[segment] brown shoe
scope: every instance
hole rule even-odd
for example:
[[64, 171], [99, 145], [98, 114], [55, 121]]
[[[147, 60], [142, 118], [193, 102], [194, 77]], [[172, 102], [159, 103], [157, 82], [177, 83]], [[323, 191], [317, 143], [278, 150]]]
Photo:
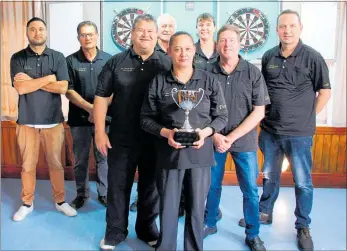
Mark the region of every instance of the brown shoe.
[[314, 246], [313, 244], [312, 237], [311, 237], [309, 228], [303, 228], [297, 230], [297, 241], [298, 249], [301, 251], [310, 251], [314, 250]]
[[[270, 214], [265, 214], [261, 212], [259, 214], [259, 223], [262, 224], [267, 225], [272, 224], [272, 213]], [[246, 227], [246, 224], [244, 218], [243, 218], [239, 220], [238, 225], [242, 227]]]

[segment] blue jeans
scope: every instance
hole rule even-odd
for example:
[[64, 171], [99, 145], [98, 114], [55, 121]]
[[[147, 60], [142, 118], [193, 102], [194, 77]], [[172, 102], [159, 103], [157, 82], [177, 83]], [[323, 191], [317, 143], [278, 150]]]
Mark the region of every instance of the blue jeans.
[[[237, 176], [241, 190], [243, 194], [243, 211], [246, 224], [246, 228], [245, 232], [248, 239], [252, 239], [259, 235], [259, 204], [258, 188], [256, 182], [259, 173], [258, 169], [257, 154], [256, 152], [230, 152], [235, 164]], [[222, 188], [222, 184], [225, 168], [225, 164], [227, 153], [221, 153], [215, 152], [216, 165], [211, 168], [211, 183], [207, 199], [205, 211], [205, 224], [209, 227], [216, 227], [218, 210], [220, 202]]]
[[262, 171], [264, 176], [263, 181], [263, 193], [261, 197], [259, 207], [261, 212], [268, 214], [272, 213], [275, 202], [278, 196], [280, 187], [281, 169], [284, 156], [286, 156], [291, 166], [295, 185], [295, 190], [296, 202], [295, 215], [297, 219], [295, 223], [296, 230], [310, 225], [311, 220], [309, 216], [312, 208], [313, 198], [313, 187], [311, 178], [312, 158], [311, 150], [312, 144], [312, 137], [308, 136], [293, 136], [277, 135], [261, 130], [259, 138], [259, 146], [264, 155], [264, 162]]

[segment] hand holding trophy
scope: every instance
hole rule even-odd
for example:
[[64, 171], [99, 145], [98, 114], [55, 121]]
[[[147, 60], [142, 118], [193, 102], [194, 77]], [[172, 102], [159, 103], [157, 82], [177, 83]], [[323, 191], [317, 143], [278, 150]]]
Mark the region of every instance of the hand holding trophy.
[[[185, 111], [185, 120], [182, 128], [177, 131], [174, 136], [174, 140], [179, 143], [183, 146], [192, 146], [194, 142], [199, 141], [199, 136], [197, 132], [192, 127], [189, 122], [189, 112], [196, 107], [201, 101], [204, 95], [204, 90], [201, 88], [198, 89], [198, 91], [194, 90], [179, 90], [176, 88], [172, 88], [171, 95], [174, 101], [177, 105], [179, 107]], [[198, 99], [198, 93], [203, 92], [199, 100]], [[177, 93], [177, 99], [174, 97]]]

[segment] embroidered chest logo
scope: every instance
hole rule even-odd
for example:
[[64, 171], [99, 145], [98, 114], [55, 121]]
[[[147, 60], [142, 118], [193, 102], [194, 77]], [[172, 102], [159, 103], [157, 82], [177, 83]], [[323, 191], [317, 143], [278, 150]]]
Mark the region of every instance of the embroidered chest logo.
[[31, 70], [33, 69], [29, 66], [25, 65], [24, 68], [24, 70]]
[[135, 69], [131, 67], [123, 67], [119, 69], [122, 71], [125, 72], [131, 72]]
[[268, 69], [275, 69], [279, 68], [279, 66], [275, 65], [270, 65], [269, 64]]

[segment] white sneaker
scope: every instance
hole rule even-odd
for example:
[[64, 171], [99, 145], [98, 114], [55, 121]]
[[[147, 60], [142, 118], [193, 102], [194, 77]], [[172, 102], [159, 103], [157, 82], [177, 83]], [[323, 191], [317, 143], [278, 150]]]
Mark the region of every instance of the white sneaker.
[[105, 238], [103, 238], [100, 243], [100, 249], [103, 251], [107, 251], [114, 250], [115, 248], [115, 246], [110, 245], [106, 245], [104, 239]]
[[26, 218], [26, 216], [32, 212], [34, 207], [32, 202], [32, 204], [31, 207], [21, 206], [17, 212], [13, 215], [13, 220], [16, 221], [21, 221]]
[[56, 204], [58, 203], [55, 204], [57, 210], [64, 213], [67, 216], [75, 216], [77, 215], [77, 211], [73, 208], [67, 203], [66, 202], [61, 205]]

